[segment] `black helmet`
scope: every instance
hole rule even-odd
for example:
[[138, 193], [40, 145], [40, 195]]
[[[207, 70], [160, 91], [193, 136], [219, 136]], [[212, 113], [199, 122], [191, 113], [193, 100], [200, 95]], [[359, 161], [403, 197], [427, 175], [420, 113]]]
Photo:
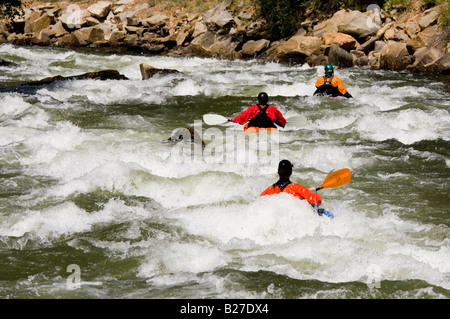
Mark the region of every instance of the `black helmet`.
[[263, 92], [262, 92], [258, 94], [258, 103], [261, 104], [267, 104], [268, 102], [268, 97], [267, 93]]
[[280, 162], [278, 168], [278, 174], [281, 176], [289, 176], [292, 174], [292, 170], [293, 166], [291, 162], [285, 159], [281, 161]]

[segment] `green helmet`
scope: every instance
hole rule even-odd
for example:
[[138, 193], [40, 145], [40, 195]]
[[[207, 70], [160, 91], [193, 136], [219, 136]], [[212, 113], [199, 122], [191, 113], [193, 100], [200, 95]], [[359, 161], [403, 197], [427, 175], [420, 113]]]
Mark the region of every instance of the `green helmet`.
[[328, 72], [333, 73], [334, 71], [334, 69], [332, 65], [331, 64], [327, 64], [325, 67], [325, 72]]

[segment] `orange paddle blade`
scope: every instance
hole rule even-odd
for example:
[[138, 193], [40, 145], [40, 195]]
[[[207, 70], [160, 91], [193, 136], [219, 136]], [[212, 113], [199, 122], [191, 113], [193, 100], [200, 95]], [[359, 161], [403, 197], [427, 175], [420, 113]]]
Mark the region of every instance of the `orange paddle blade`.
[[327, 176], [322, 184], [319, 188], [319, 189], [324, 188], [333, 188], [342, 186], [348, 183], [351, 179], [351, 173], [350, 169], [346, 168], [338, 170], [332, 173]]

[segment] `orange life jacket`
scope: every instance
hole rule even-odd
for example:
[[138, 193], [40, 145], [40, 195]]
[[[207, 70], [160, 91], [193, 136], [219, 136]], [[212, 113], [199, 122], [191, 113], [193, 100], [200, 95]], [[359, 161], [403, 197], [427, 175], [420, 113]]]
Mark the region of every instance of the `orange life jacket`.
[[259, 195], [261, 196], [277, 194], [284, 192], [290, 194], [294, 196], [302, 199], [306, 199], [311, 205], [318, 205], [321, 203], [321, 199], [320, 195], [297, 183], [293, 183], [288, 179], [278, 180], [278, 182], [270, 186]]

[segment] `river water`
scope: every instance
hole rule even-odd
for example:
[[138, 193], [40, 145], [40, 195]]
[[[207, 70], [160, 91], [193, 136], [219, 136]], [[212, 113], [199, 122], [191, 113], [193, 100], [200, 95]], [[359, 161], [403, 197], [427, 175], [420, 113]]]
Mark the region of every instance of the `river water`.
[[[314, 83], [324, 68], [253, 61], [225, 61], [198, 58], [108, 54], [98, 51], [0, 45], [0, 58], [18, 64], [0, 69], [0, 298], [163, 298], [252, 299], [375, 298], [450, 298], [450, 182], [450, 93], [448, 78], [360, 68], [335, 70], [354, 98], [347, 100], [313, 97]], [[322, 206], [335, 214], [334, 219], [315, 215], [307, 203], [286, 194], [262, 197], [258, 194], [277, 180], [277, 161], [287, 158], [294, 163], [292, 181], [317, 188], [331, 171], [350, 167], [353, 179], [345, 186], [321, 190]], [[235, 122], [211, 127], [202, 122], [202, 115], [210, 112], [233, 117], [255, 102], [258, 92], [267, 91], [271, 102], [287, 117], [304, 116], [304, 123], [289, 123], [277, 132], [245, 134]], [[80, 80], [17, 89], [20, 83], [57, 75], [67, 76], [113, 68], [130, 79], [123, 81]], [[172, 143], [166, 141], [176, 129], [194, 128], [206, 144]], [[182, 72], [141, 80], [139, 63]]]

